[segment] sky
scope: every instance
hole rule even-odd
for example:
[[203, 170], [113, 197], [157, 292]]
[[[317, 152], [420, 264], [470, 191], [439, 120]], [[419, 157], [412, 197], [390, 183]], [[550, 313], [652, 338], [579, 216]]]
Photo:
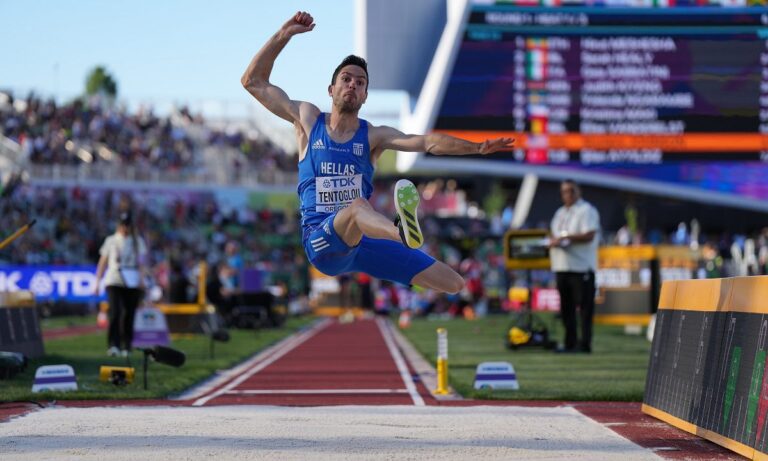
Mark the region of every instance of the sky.
[[[347, 55], [355, 52], [355, 0], [220, 0], [216, 1], [190, 0], [0, 0], [0, 57], [0, 89], [10, 89], [21, 96], [32, 90], [64, 101], [83, 93], [87, 72], [97, 65], [104, 65], [118, 82], [118, 98], [134, 108], [143, 103], [151, 104], [160, 112], [173, 104], [184, 104], [207, 115], [238, 117], [262, 112], [261, 106], [241, 87], [240, 78], [253, 56], [287, 19], [301, 9], [315, 17], [315, 30], [293, 37], [277, 60], [270, 80], [285, 90], [292, 99], [309, 101], [326, 111], [330, 105], [327, 89], [334, 67]], [[403, 96], [396, 92], [372, 92], [360, 115], [397, 114]]]

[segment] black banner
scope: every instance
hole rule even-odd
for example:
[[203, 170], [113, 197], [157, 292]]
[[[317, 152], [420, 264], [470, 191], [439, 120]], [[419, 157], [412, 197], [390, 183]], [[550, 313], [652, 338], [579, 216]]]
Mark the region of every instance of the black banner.
[[37, 311], [34, 306], [24, 307], [0, 307], [0, 351], [13, 352], [20, 352], [30, 358], [34, 358], [42, 356], [44, 352], [41, 329], [39, 323]]
[[768, 454], [768, 381], [766, 376], [768, 341], [768, 314], [660, 309], [658, 310], [644, 399], [644, 404], [706, 430]]

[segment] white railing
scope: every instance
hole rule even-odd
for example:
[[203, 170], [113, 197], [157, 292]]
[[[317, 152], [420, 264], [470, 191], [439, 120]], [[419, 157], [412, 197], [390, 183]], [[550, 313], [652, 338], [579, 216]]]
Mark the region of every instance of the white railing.
[[[251, 166], [237, 149], [210, 146], [202, 149], [201, 165], [174, 170], [158, 168], [150, 165], [144, 166], [130, 165], [109, 161], [99, 161], [92, 163], [79, 163], [75, 165], [30, 163], [24, 160], [21, 145], [8, 138], [0, 135], [0, 173], [21, 170], [25, 170], [30, 180], [62, 182], [109, 182], [185, 184], [194, 185], [259, 187], [264, 186], [294, 186], [297, 180], [297, 173], [272, 170], [257, 170]], [[76, 144], [73, 149], [77, 147], [88, 147], [88, 151], [99, 151], [101, 145], [96, 143], [92, 145], [82, 146]], [[233, 159], [240, 156], [240, 167], [236, 167]]]
[[31, 180], [36, 180], [62, 182], [84, 182], [88, 181], [109, 182], [168, 183], [178, 183], [194, 185], [229, 186], [245, 186], [249, 187], [266, 186], [288, 186], [296, 184], [297, 176], [296, 172], [268, 171], [243, 171], [237, 172], [227, 168], [223, 168], [217, 171], [210, 171], [206, 168], [194, 170], [165, 170], [153, 167], [138, 167], [134, 165], [106, 164], [84, 164], [79, 165], [43, 164], [29, 164], [25, 166]]
[[22, 158], [22, 153], [21, 146], [16, 142], [0, 134], [0, 158], [11, 161], [16, 164], [21, 163]]

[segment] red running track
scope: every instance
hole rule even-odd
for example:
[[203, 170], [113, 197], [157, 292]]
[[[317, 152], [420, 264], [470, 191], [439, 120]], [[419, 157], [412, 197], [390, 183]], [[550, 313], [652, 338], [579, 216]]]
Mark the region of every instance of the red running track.
[[106, 330], [96, 325], [81, 325], [79, 326], [72, 326], [48, 329], [44, 329], [42, 333], [44, 339], [56, 339], [74, 336], [77, 336], [95, 333], [99, 331]]
[[266, 357], [248, 371], [216, 387], [195, 400], [194, 405], [260, 404], [302, 406], [341, 405], [424, 405], [424, 399], [432, 399], [429, 393], [413, 376], [383, 321], [362, 320], [346, 324], [330, 321], [326, 321], [303, 333], [292, 343]]

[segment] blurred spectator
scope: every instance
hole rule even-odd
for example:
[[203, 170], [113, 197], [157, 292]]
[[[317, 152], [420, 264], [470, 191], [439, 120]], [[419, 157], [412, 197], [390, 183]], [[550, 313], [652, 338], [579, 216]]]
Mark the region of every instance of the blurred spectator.
[[228, 241], [225, 246], [226, 270], [226, 276], [223, 281], [225, 286], [226, 287], [231, 290], [239, 290], [241, 287], [241, 278], [244, 264], [242, 256], [240, 254], [240, 245], [234, 241]]
[[372, 277], [364, 272], [357, 273], [356, 281], [359, 287], [360, 299], [360, 307], [365, 310], [372, 311], [374, 307], [374, 299], [372, 285]]
[[168, 284], [169, 286], [169, 303], [189, 303], [189, 293], [190, 283], [185, 273], [181, 262], [173, 258], [170, 262], [170, 271]]
[[207, 300], [216, 307], [217, 312], [224, 318], [226, 323], [230, 323], [232, 310], [235, 306], [235, 302], [234, 293], [230, 290], [226, 288], [222, 281], [221, 274], [226, 272], [227, 265], [223, 263], [210, 264], [206, 279], [206, 284], [205, 291]]

